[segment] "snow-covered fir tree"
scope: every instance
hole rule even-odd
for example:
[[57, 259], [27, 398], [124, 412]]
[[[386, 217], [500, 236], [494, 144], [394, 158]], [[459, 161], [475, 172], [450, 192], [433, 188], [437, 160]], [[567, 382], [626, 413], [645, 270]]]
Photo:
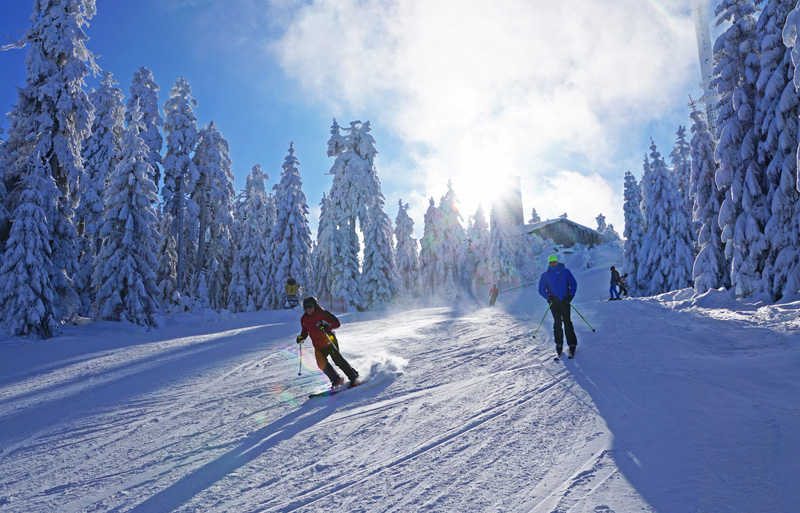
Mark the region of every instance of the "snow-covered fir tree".
[[[2, 178], [2, 174], [0, 174], [0, 256], [3, 252], [5, 247], [5, 241], [7, 237], [3, 235], [10, 226], [11, 215], [6, 206], [5, 206], [8, 196], [4, 181]], [[3, 162], [2, 149], [2, 143], [0, 140], [0, 163]]]
[[469, 278], [473, 288], [487, 286], [493, 283], [494, 275], [492, 271], [491, 260], [491, 237], [483, 206], [479, 205], [473, 218], [467, 233], [467, 239], [465, 264], [465, 273]]
[[532, 208], [531, 214], [531, 218], [528, 222], [529, 224], [533, 224], [538, 223], [542, 221], [535, 208]]
[[715, 141], [709, 132], [704, 113], [696, 109], [696, 104], [692, 103], [691, 118], [693, 122], [691, 129], [693, 135], [690, 143], [691, 153], [691, 180], [696, 193], [692, 209], [694, 221], [700, 226], [697, 241], [699, 252], [695, 260], [692, 273], [696, 292], [701, 294], [711, 289], [729, 286], [729, 278], [719, 222], [719, 210], [724, 197], [722, 192], [716, 187], [715, 178], [717, 165], [714, 159]]
[[466, 240], [466, 233], [461, 223], [462, 219], [458, 206], [459, 201], [453, 188], [451, 179], [447, 184], [447, 190], [440, 200], [438, 209], [439, 213], [439, 226], [437, 232], [439, 239], [440, 256], [437, 269], [442, 294], [446, 298], [455, 298], [462, 287], [462, 269], [464, 256], [464, 248]]
[[6, 331], [13, 336], [32, 336], [40, 338], [50, 338], [58, 331], [59, 323], [54, 314], [54, 298], [55, 290], [48, 271], [53, 267], [51, 259], [52, 252], [50, 244], [52, 233], [48, 218], [55, 210], [60, 193], [51, 175], [48, 163], [37, 157], [28, 159], [27, 174], [19, 183], [20, 197], [13, 214], [14, 221], [12, 225], [0, 268], [0, 321], [5, 321]]
[[163, 212], [170, 215], [173, 221], [166, 232], [161, 232], [164, 237], [173, 236], [177, 242], [176, 285], [179, 293], [184, 294], [189, 291], [189, 286], [196, 270], [197, 245], [199, 229], [199, 207], [192, 197], [200, 175], [192, 158], [199, 140], [199, 131], [193, 109], [198, 104], [191, 96], [191, 88], [185, 78], [180, 77], [176, 82], [164, 107], [167, 153], [163, 161], [164, 182], [162, 188]]
[[300, 286], [307, 289], [311, 282], [311, 253], [312, 247], [311, 234], [308, 224], [308, 207], [305, 194], [302, 189], [302, 181], [298, 167], [300, 163], [294, 155], [294, 146], [291, 142], [282, 167], [281, 179], [275, 188], [275, 202], [277, 210], [277, 218], [268, 243], [271, 253], [271, 269], [268, 278], [269, 295], [268, 302], [272, 308], [282, 308], [285, 293], [284, 288], [288, 278], [293, 277]]
[[399, 278], [398, 282], [399, 294], [408, 297], [416, 296], [419, 271], [419, 244], [414, 235], [414, 222], [408, 214], [409, 204], [403, 204], [401, 199], [398, 203], [398, 213], [395, 220], [395, 236], [396, 242], [395, 253], [397, 272]]
[[[745, 178], [750, 164], [755, 156], [750, 149], [744, 147], [745, 137], [753, 137], [752, 133], [756, 76], [758, 59], [756, 55], [755, 24], [755, 6], [751, 0], [722, 0], [715, 10], [718, 26], [728, 24], [728, 28], [717, 38], [714, 45], [715, 65], [711, 87], [716, 88], [720, 96], [717, 134], [718, 144], [715, 157], [719, 165], [716, 176], [716, 184], [726, 195], [720, 210], [720, 224], [722, 228], [722, 239], [726, 245], [726, 257], [730, 263], [731, 285], [737, 289], [737, 294], [744, 295], [754, 292], [756, 265], [750, 265], [741, 272], [750, 239], [747, 234], [747, 220], [748, 212], [744, 211]], [[759, 246], [753, 248], [757, 253], [756, 258], [760, 259], [764, 250]], [[751, 228], [751, 234], [762, 227]]]
[[141, 67], [134, 74], [129, 90], [130, 94], [127, 104], [126, 122], [130, 122], [130, 112], [134, 103], [138, 103], [142, 116], [143, 131], [140, 135], [149, 149], [148, 162], [154, 172], [153, 180], [158, 191], [160, 185], [162, 160], [161, 154], [163, 139], [161, 132], [164, 122], [161, 116], [158, 104], [158, 94], [159, 88], [151, 71], [145, 67]]
[[438, 279], [437, 270], [439, 266], [439, 262], [441, 247], [440, 238], [438, 231], [440, 224], [440, 213], [438, 209], [435, 205], [434, 199], [430, 197], [429, 206], [424, 216], [423, 236], [420, 241], [420, 248], [419, 261], [420, 265], [419, 276], [419, 295], [426, 297], [430, 297], [438, 294], [438, 288], [440, 283]]
[[490, 249], [491, 269], [493, 277], [493, 282], [501, 285], [514, 283], [518, 276], [516, 265], [516, 252], [515, 241], [509, 232], [512, 222], [507, 208], [494, 204], [490, 216]]
[[331, 209], [340, 231], [348, 229], [351, 248], [341, 250], [337, 266], [346, 274], [337, 278], [340, 297], [357, 308], [361, 308], [360, 285], [361, 278], [357, 255], [360, 251], [357, 228], [364, 232], [369, 222], [369, 212], [375, 200], [375, 191], [380, 189], [374, 162], [377, 152], [369, 121], [363, 123], [359, 121], [351, 122], [346, 135], [341, 135], [341, 129], [335, 119], [331, 131], [331, 137], [328, 143], [328, 156], [336, 158], [330, 172], [334, 177], [330, 193]]
[[604, 243], [611, 242], [615, 242], [620, 240], [618, 233], [614, 230], [613, 225], [607, 225], [605, 217], [602, 213], [595, 218], [598, 224], [597, 230], [601, 235], [601, 241]]
[[613, 242], [617, 242], [621, 241], [621, 238], [614, 228], [613, 224], [608, 224], [605, 231], [603, 232], [603, 236], [602, 240], [604, 243]]
[[158, 286], [160, 294], [161, 305], [167, 307], [176, 305], [180, 295], [177, 288], [177, 243], [176, 239], [173, 235], [169, 235], [170, 228], [173, 224], [172, 216], [167, 213], [162, 215], [159, 225], [159, 234], [168, 234], [160, 239], [158, 249]]
[[597, 223], [597, 229], [596, 229], [601, 235], [607, 228], [605, 217], [601, 212], [595, 219], [596, 219]]
[[94, 271], [94, 259], [101, 246], [101, 239], [98, 234], [99, 228], [103, 221], [103, 205], [106, 182], [119, 161], [120, 147], [125, 126], [125, 110], [122, 91], [118, 87], [110, 72], [105, 72], [99, 88], [90, 95], [95, 112], [91, 135], [83, 147], [85, 179], [81, 184], [80, 202], [76, 211], [78, 240], [80, 251], [80, 267], [75, 279], [76, 286], [81, 298], [81, 314], [89, 316], [94, 302], [95, 290], [92, 284], [92, 275]]
[[263, 172], [261, 166], [256, 164], [248, 176], [239, 207], [236, 209], [237, 215], [236, 223], [238, 227], [235, 231], [237, 235], [228, 303], [228, 309], [234, 312], [253, 311], [262, 309], [266, 307], [270, 268], [270, 254], [266, 235], [272, 231], [272, 226], [269, 226], [270, 210], [273, 206], [266, 191], [266, 182], [268, 178]]
[[139, 135], [144, 129], [138, 107], [134, 104], [123, 140], [119, 163], [109, 177], [105, 195], [104, 221], [100, 229], [103, 245], [98, 255], [94, 278], [97, 294], [94, 309], [96, 319], [131, 322], [143, 326], [153, 326], [160, 293], [157, 282], [158, 219], [153, 205], [157, 199], [156, 187], [152, 179], [153, 171], [148, 163], [149, 149]]
[[639, 266], [638, 284], [647, 295], [654, 295], [692, 286], [691, 272], [694, 261], [688, 214], [682, 207], [682, 199], [674, 178], [657, 149], [656, 145], [652, 141], [650, 158], [651, 164], [650, 185], [647, 191], [649, 197], [645, 199], [649, 209], [646, 236], [648, 253], [642, 255], [645, 273]]
[[682, 203], [687, 212], [691, 211], [693, 205], [694, 199], [691, 195], [691, 153], [690, 146], [686, 139], [686, 127], [679, 124], [676, 134], [676, 140], [672, 151], [669, 155], [678, 188], [681, 194], [682, 199]]
[[72, 281], [79, 267], [74, 211], [78, 201], [84, 171], [81, 154], [81, 143], [90, 135], [93, 107], [84, 89], [86, 76], [96, 68], [94, 57], [84, 44], [88, 38], [83, 29], [96, 11], [95, 0], [36, 0], [30, 26], [20, 40], [5, 48], [29, 46], [26, 62], [27, 74], [25, 87], [18, 88], [18, 101], [9, 117], [7, 160], [3, 167], [7, 186], [13, 186], [8, 192], [9, 211], [16, 209], [22, 191], [16, 184], [24, 176], [30, 159], [37, 155], [49, 164], [49, 172], [61, 192], [56, 213], [48, 218], [51, 233], [52, 267], [48, 270], [55, 293], [53, 316], [59, 320], [74, 317], [79, 307], [79, 298]]
[[337, 224], [332, 212], [330, 198], [324, 192], [320, 204], [320, 212], [316, 243], [312, 251], [312, 286], [308, 288], [319, 297], [332, 299], [333, 273], [338, 253], [338, 243], [340, 236]]
[[798, 97], [791, 79], [793, 70], [790, 50], [783, 43], [781, 34], [789, 14], [796, 4], [795, 0], [775, 0], [767, 3], [758, 20], [757, 31], [760, 35], [761, 67], [757, 83], [760, 100], [757, 105], [756, 124], [761, 135], [757, 152], [757, 162], [764, 168], [768, 185], [767, 202], [769, 217], [764, 228], [764, 236], [769, 242], [769, 250], [764, 267], [763, 275], [766, 289], [774, 299], [779, 299], [785, 295], [797, 292], [800, 288], [800, 200], [796, 187], [798, 126]]
[[365, 308], [370, 309], [387, 305], [398, 293], [398, 281], [393, 244], [393, 232], [390, 218], [383, 210], [384, 203], [382, 195], [371, 206], [369, 212], [369, 223], [364, 234], [364, 257], [361, 286], [361, 293]]
[[199, 179], [192, 198], [199, 208], [199, 226], [197, 264], [200, 271], [197, 281], [203, 280], [207, 297], [207, 306], [218, 311], [226, 306], [234, 248], [232, 232], [235, 195], [229, 145], [212, 121], [207, 126], [200, 131], [200, 139], [194, 157], [194, 162], [198, 171]]

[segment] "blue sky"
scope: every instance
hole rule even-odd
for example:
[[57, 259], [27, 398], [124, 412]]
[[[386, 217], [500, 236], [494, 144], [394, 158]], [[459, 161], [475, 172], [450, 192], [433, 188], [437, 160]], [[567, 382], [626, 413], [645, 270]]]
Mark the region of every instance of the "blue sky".
[[[177, 77], [186, 77], [199, 104], [195, 112], [201, 125], [213, 120], [230, 144], [237, 191], [241, 189], [252, 166], [259, 162], [275, 183], [290, 142], [294, 141], [315, 234], [319, 200], [331, 183], [326, 145], [333, 116], [345, 127], [352, 120], [370, 121], [379, 154], [376, 162], [390, 218], [396, 217], [398, 198], [410, 204], [417, 234], [421, 233], [429, 196], [438, 201], [452, 178], [465, 221], [481, 201], [486, 208], [505, 176], [520, 176], [526, 220], [533, 206], [544, 219], [567, 213], [572, 220], [594, 227], [599, 212], [622, 233], [622, 186], [626, 169], [640, 177], [642, 158], [653, 136], [663, 156], [669, 155], [678, 123], [688, 125], [688, 95], [699, 96], [699, 69], [689, 0], [646, 0], [533, 2], [522, 0], [200, 0], [97, 0], [97, 13], [86, 30], [100, 67], [112, 72], [126, 96], [133, 72], [143, 65], [151, 69], [159, 85], [162, 105]], [[25, 84], [24, 50], [0, 52], [0, 110], [8, 112], [16, 101], [16, 87]], [[28, 26], [32, 0], [0, 2], [0, 35], [14, 37]]]

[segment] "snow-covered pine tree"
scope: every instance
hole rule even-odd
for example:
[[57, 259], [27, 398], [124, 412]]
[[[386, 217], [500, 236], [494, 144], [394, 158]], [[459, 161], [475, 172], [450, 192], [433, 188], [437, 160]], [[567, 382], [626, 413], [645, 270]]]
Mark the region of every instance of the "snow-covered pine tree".
[[433, 197], [429, 201], [429, 206], [424, 216], [424, 221], [423, 236], [420, 241], [420, 248], [419, 260], [420, 264], [419, 279], [419, 292], [421, 296], [430, 297], [438, 292], [441, 284], [437, 276], [438, 261], [440, 257], [440, 241], [438, 232], [440, 223], [440, 212], [436, 207]]
[[700, 226], [697, 242], [699, 251], [695, 260], [692, 273], [696, 292], [700, 294], [721, 287], [728, 287], [730, 283], [719, 222], [719, 210], [724, 198], [723, 194], [717, 187], [715, 181], [717, 166], [714, 159], [715, 141], [709, 132], [704, 112], [697, 110], [695, 102], [691, 102], [691, 116], [693, 123], [691, 129], [693, 135], [690, 143], [691, 153], [691, 181], [696, 192], [694, 204], [692, 209], [694, 221]]
[[89, 96], [94, 107], [95, 113], [91, 137], [84, 143], [83, 151], [85, 178], [81, 184], [80, 204], [76, 210], [78, 243], [80, 250], [80, 267], [75, 278], [75, 285], [81, 299], [80, 314], [90, 317], [95, 297], [95, 289], [92, 283], [92, 275], [94, 271], [94, 260], [102, 244], [98, 232], [103, 220], [103, 207], [106, 182], [118, 163], [121, 142], [125, 126], [125, 108], [123, 104], [123, 94], [110, 72], [105, 72], [99, 88]]
[[[332, 211], [340, 230], [349, 229], [350, 243], [352, 248], [341, 254], [341, 261], [338, 265], [346, 274], [342, 276], [337, 286], [347, 302], [360, 309], [361, 303], [359, 286], [360, 280], [360, 272], [357, 256], [360, 248], [357, 232], [357, 225], [364, 233], [369, 221], [369, 212], [374, 201], [375, 183], [379, 184], [374, 162], [377, 152], [374, 139], [370, 133], [371, 127], [369, 122], [352, 121], [345, 137], [341, 135], [340, 128], [334, 118], [334, 124], [331, 128], [331, 138], [328, 142], [328, 155], [337, 157], [330, 171], [334, 178], [330, 193]], [[343, 287], [354, 287], [354, 289], [343, 289]]]
[[268, 199], [265, 182], [268, 178], [263, 172], [261, 166], [256, 164], [248, 176], [240, 205], [237, 209], [237, 223], [239, 227], [236, 231], [239, 237], [236, 244], [237, 249], [234, 258], [228, 303], [228, 309], [234, 312], [252, 311], [265, 308], [268, 280], [270, 269], [270, 257], [266, 234], [272, 229], [268, 224], [270, 203]]
[[119, 163], [109, 177], [105, 195], [104, 222], [100, 228], [103, 245], [97, 257], [94, 279], [97, 295], [94, 307], [95, 317], [102, 320], [125, 321], [144, 326], [152, 326], [158, 306], [159, 289], [157, 283], [157, 245], [160, 237], [157, 230], [158, 222], [154, 206], [157, 196], [152, 169], [148, 163], [149, 149], [138, 134], [144, 130], [138, 105], [134, 104], [130, 113], [130, 120], [124, 135]]
[[517, 251], [513, 239], [508, 232], [511, 225], [511, 219], [507, 208], [494, 204], [492, 208], [490, 216], [490, 236], [491, 240], [490, 247], [491, 269], [494, 283], [500, 284], [501, 288], [503, 283], [507, 284], [512, 284], [518, 275], [515, 265], [515, 256]]
[[284, 288], [288, 277], [294, 278], [300, 286], [307, 289], [311, 283], [311, 251], [312, 247], [311, 234], [308, 224], [308, 207], [305, 194], [302, 189], [302, 181], [298, 167], [300, 163], [294, 155], [293, 141], [283, 162], [281, 178], [275, 189], [275, 201], [277, 209], [277, 218], [268, 245], [271, 251], [271, 266], [268, 281], [270, 293], [267, 302], [273, 308], [283, 307]]
[[97, 70], [92, 53], [85, 46], [87, 37], [83, 30], [96, 11], [95, 0], [36, 0], [31, 26], [20, 40], [3, 48], [22, 48], [29, 45], [26, 62], [27, 76], [25, 87], [18, 88], [18, 101], [9, 117], [7, 160], [4, 171], [10, 212], [15, 209], [20, 197], [19, 180], [27, 174], [26, 165], [37, 154], [48, 163], [50, 174], [61, 192], [56, 213], [48, 217], [51, 232], [52, 268], [48, 270], [55, 293], [54, 317], [59, 320], [74, 317], [79, 307], [79, 298], [72, 281], [79, 267], [74, 215], [80, 192], [79, 188], [84, 172], [81, 154], [81, 143], [90, 135], [93, 107], [84, 89], [86, 75]]
[[167, 233], [161, 233], [165, 237], [173, 236], [177, 242], [176, 286], [179, 293], [184, 294], [190, 290], [190, 285], [196, 269], [196, 258], [199, 227], [199, 207], [192, 198], [199, 176], [197, 169], [192, 157], [199, 140], [199, 132], [193, 108], [197, 106], [196, 100], [191, 97], [191, 87], [184, 77], [180, 77], [170, 92], [170, 97], [164, 105], [165, 115], [164, 129], [167, 133], [167, 153], [163, 161], [164, 181], [162, 189], [163, 205], [163, 212], [170, 215], [173, 221]]
[[361, 293], [365, 308], [371, 309], [388, 305], [398, 292], [398, 281], [393, 244], [393, 232], [391, 220], [383, 210], [384, 202], [382, 195], [370, 206], [369, 215], [369, 223], [364, 234], [364, 257], [361, 287]]
[[50, 173], [50, 165], [39, 156], [29, 158], [27, 175], [18, 182], [20, 197], [13, 214], [14, 221], [12, 225], [0, 268], [0, 321], [5, 321], [7, 332], [13, 336], [32, 336], [40, 338], [50, 338], [58, 331], [59, 323], [54, 314], [54, 289], [49, 272], [52, 267], [50, 242], [52, 233], [47, 217], [54, 212], [60, 193]]
[[623, 269], [628, 275], [627, 282], [630, 296], [639, 295], [643, 287], [639, 286], [638, 270], [642, 265], [644, 258], [642, 251], [642, 245], [645, 234], [644, 220], [640, 208], [642, 197], [641, 190], [633, 174], [627, 171], [625, 175], [624, 190], [624, 203], [623, 207], [625, 220], [624, 236], [625, 240], [623, 251]]
[[603, 234], [607, 228], [605, 217], [601, 212], [595, 219], [596, 219], [597, 223], [597, 227], [596, 231], [597, 231], [601, 234]]
[[531, 214], [531, 218], [528, 222], [529, 224], [533, 224], [538, 223], [542, 221], [535, 208], [532, 208]]
[[650, 209], [650, 214], [648, 218], [647, 237], [650, 243], [648, 254], [644, 255], [646, 274], [640, 274], [638, 284], [643, 285], [642, 281], [647, 279], [647, 295], [655, 295], [692, 286], [691, 271], [694, 260], [688, 215], [681, 207], [682, 199], [672, 174], [657, 149], [655, 143], [651, 141], [651, 168], [650, 185], [648, 192], [650, 196], [646, 201]]
[[203, 272], [208, 301], [207, 306], [218, 311], [227, 305], [228, 287], [230, 283], [234, 244], [232, 236], [234, 202], [235, 195], [229, 145], [212, 121], [200, 131], [200, 139], [193, 159], [200, 176], [192, 198], [199, 206], [198, 267]]
[[130, 111], [134, 103], [138, 103], [142, 114], [142, 123], [145, 129], [140, 135], [149, 149], [148, 162], [154, 172], [153, 180], [158, 192], [160, 184], [162, 159], [161, 154], [163, 143], [163, 137], [160, 129], [165, 125], [158, 107], [158, 94], [159, 88], [151, 71], [147, 68], [142, 66], [134, 75], [129, 89], [130, 95], [127, 104], [126, 122], [130, 122]]
[[408, 214], [409, 204], [404, 204], [401, 199], [398, 203], [398, 212], [395, 222], [395, 237], [396, 241], [395, 252], [397, 272], [399, 277], [398, 285], [400, 295], [407, 297], [416, 296], [419, 272], [419, 244], [414, 235], [414, 222]]
[[160, 293], [160, 298], [162, 306], [173, 306], [177, 304], [177, 299], [176, 294], [178, 294], [177, 285], [177, 243], [175, 237], [169, 234], [173, 222], [172, 216], [167, 213], [162, 216], [159, 225], [159, 234], [168, 234], [160, 238], [158, 248], [158, 286]]
[[350, 225], [352, 220], [339, 218], [340, 222], [335, 232], [336, 241], [333, 246], [338, 248], [332, 271], [331, 293], [333, 297], [340, 298], [346, 303], [358, 309], [361, 309], [362, 300], [360, 296], [359, 282], [360, 278], [358, 254], [358, 247], [352, 239], [353, 230]]
[[796, 4], [796, 0], [776, 0], [767, 3], [758, 19], [757, 32], [760, 36], [761, 69], [757, 84], [760, 99], [756, 112], [756, 124], [761, 135], [756, 159], [765, 171], [768, 185], [767, 200], [770, 215], [764, 227], [764, 235], [771, 244], [763, 272], [767, 290], [775, 300], [800, 290], [800, 198], [796, 188], [798, 132], [798, 97], [791, 79], [793, 70], [790, 50], [783, 44], [781, 32], [791, 11]]
[[691, 153], [690, 146], [686, 139], [686, 127], [679, 124], [676, 134], [676, 140], [672, 151], [669, 156], [671, 161], [673, 173], [675, 174], [677, 184], [682, 198], [682, 202], [687, 212], [691, 211], [695, 199], [691, 195]]
[[333, 271], [338, 252], [337, 240], [339, 240], [338, 227], [332, 213], [330, 199], [324, 192], [320, 204], [320, 212], [316, 244], [312, 251], [312, 271], [310, 291], [322, 298], [332, 299], [332, 293]]
[[493, 283], [494, 274], [491, 267], [491, 235], [489, 229], [489, 225], [486, 219], [483, 206], [479, 204], [468, 232], [467, 237], [465, 274], [469, 277], [473, 288], [487, 286]]
[[[9, 201], [8, 193], [5, 185], [4, 172], [0, 170], [0, 256], [3, 252], [5, 247], [5, 242], [8, 237], [8, 231], [10, 228], [11, 215], [6, 205]], [[7, 161], [7, 153], [6, 155], [7, 146], [4, 139], [0, 138], [0, 166], [4, 166]], [[0, 136], [5, 132], [0, 126]]]
[[459, 201], [453, 188], [452, 180], [448, 180], [447, 191], [440, 200], [438, 209], [440, 215], [438, 232], [440, 239], [440, 245], [439, 272], [441, 276], [444, 298], [456, 298], [462, 286], [462, 270], [464, 255], [464, 248], [466, 240], [466, 233], [461, 223], [462, 219], [458, 206]]
[[614, 228], [613, 224], [608, 224], [606, 229], [603, 233], [603, 242], [617, 242], [622, 240], [619, 235]]
[[[8, 237], [4, 235], [10, 227], [11, 214], [7, 209], [5, 205], [8, 196], [4, 181], [1, 174], [0, 177], [0, 255], [2, 255], [5, 247], [5, 241]], [[4, 162], [2, 154], [2, 141], [0, 141], [0, 163]]]
[[[745, 137], [752, 137], [753, 116], [757, 70], [752, 68], [757, 64], [755, 33], [755, 16], [756, 8], [752, 0], [722, 0], [715, 10], [717, 26], [731, 24], [717, 39], [714, 44], [715, 76], [711, 83], [711, 88], [716, 88], [720, 96], [717, 134], [718, 144], [715, 157], [719, 165], [716, 176], [716, 184], [725, 194], [719, 217], [726, 249], [726, 257], [730, 263], [731, 284], [740, 296], [754, 292], [755, 266], [749, 266], [744, 275], [739, 271], [747, 252], [747, 212], [743, 217], [746, 172], [755, 155], [744, 147]], [[754, 249], [760, 254], [763, 250], [759, 247]], [[758, 226], [750, 232], [762, 229]]]

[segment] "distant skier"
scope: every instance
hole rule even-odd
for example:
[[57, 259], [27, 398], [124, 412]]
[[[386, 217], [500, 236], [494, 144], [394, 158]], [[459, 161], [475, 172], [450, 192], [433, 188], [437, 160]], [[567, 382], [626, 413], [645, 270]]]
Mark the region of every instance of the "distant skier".
[[613, 265], [610, 268], [611, 273], [610, 286], [609, 293], [610, 291], [610, 300], [619, 300], [620, 298], [617, 288], [620, 282], [620, 277], [619, 273]]
[[310, 335], [315, 351], [316, 360], [318, 366], [330, 380], [332, 388], [342, 385], [344, 381], [342, 378], [328, 361], [329, 355], [338, 368], [342, 370], [350, 381], [350, 387], [355, 386], [359, 373], [351, 367], [339, 351], [338, 341], [332, 330], [339, 328], [341, 323], [335, 315], [319, 306], [315, 297], [308, 297], [303, 300], [303, 307], [305, 311], [300, 320], [302, 329], [301, 334], [297, 338], [297, 344], [301, 343]]
[[299, 285], [293, 277], [289, 277], [286, 282], [285, 287], [285, 293], [284, 308], [293, 308], [298, 305], [299, 301], [297, 296], [299, 289]]
[[548, 301], [554, 321], [554, 336], [557, 354], [556, 359], [560, 358], [562, 352], [564, 335], [565, 333], [571, 359], [574, 356], [577, 344], [577, 339], [571, 319], [571, 308], [570, 304], [577, 290], [577, 281], [563, 263], [559, 263], [557, 255], [553, 254], [548, 257], [548, 268], [541, 276], [539, 284], [539, 294]]
[[620, 292], [621, 295], [628, 296], [627, 283], [627, 281], [628, 273], [624, 273], [624, 274], [620, 276], [619, 286]]
[[494, 305], [499, 294], [499, 290], [497, 286], [497, 284], [493, 284], [493, 285], [490, 291], [490, 300], [489, 305], [492, 306]]

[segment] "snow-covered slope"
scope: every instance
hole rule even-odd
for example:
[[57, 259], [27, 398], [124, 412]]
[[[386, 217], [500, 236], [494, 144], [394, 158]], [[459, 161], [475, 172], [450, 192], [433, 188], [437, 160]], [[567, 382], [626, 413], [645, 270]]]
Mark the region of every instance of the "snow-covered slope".
[[574, 314], [579, 341], [577, 359], [553, 362], [552, 322], [549, 313], [536, 339], [531, 337], [547, 306], [531, 286], [501, 293], [495, 308], [465, 304], [387, 312], [341, 315], [343, 326], [338, 332], [344, 354], [369, 380], [365, 385], [333, 397], [308, 400], [306, 395], [325, 386], [306, 343], [301, 367], [295, 342], [299, 312], [284, 311], [222, 316], [181, 315], [170, 319], [165, 328], [148, 332], [126, 325], [102, 323], [70, 328], [63, 338], [41, 342], [16, 339], [0, 341], [0, 510], [15, 512], [86, 511], [267, 511], [636, 512], [800, 511], [800, 463], [800, 356], [798, 303], [764, 306], [740, 304], [717, 290], [693, 300], [686, 291], [651, 299], [599, 302], [608, 295], [608, 266], [617, 263], [618, 251], [604, 246], [593, 253], [593, 267], [585, 270], [567, 257], [580, 285], [574, 304], [596, 331]]

